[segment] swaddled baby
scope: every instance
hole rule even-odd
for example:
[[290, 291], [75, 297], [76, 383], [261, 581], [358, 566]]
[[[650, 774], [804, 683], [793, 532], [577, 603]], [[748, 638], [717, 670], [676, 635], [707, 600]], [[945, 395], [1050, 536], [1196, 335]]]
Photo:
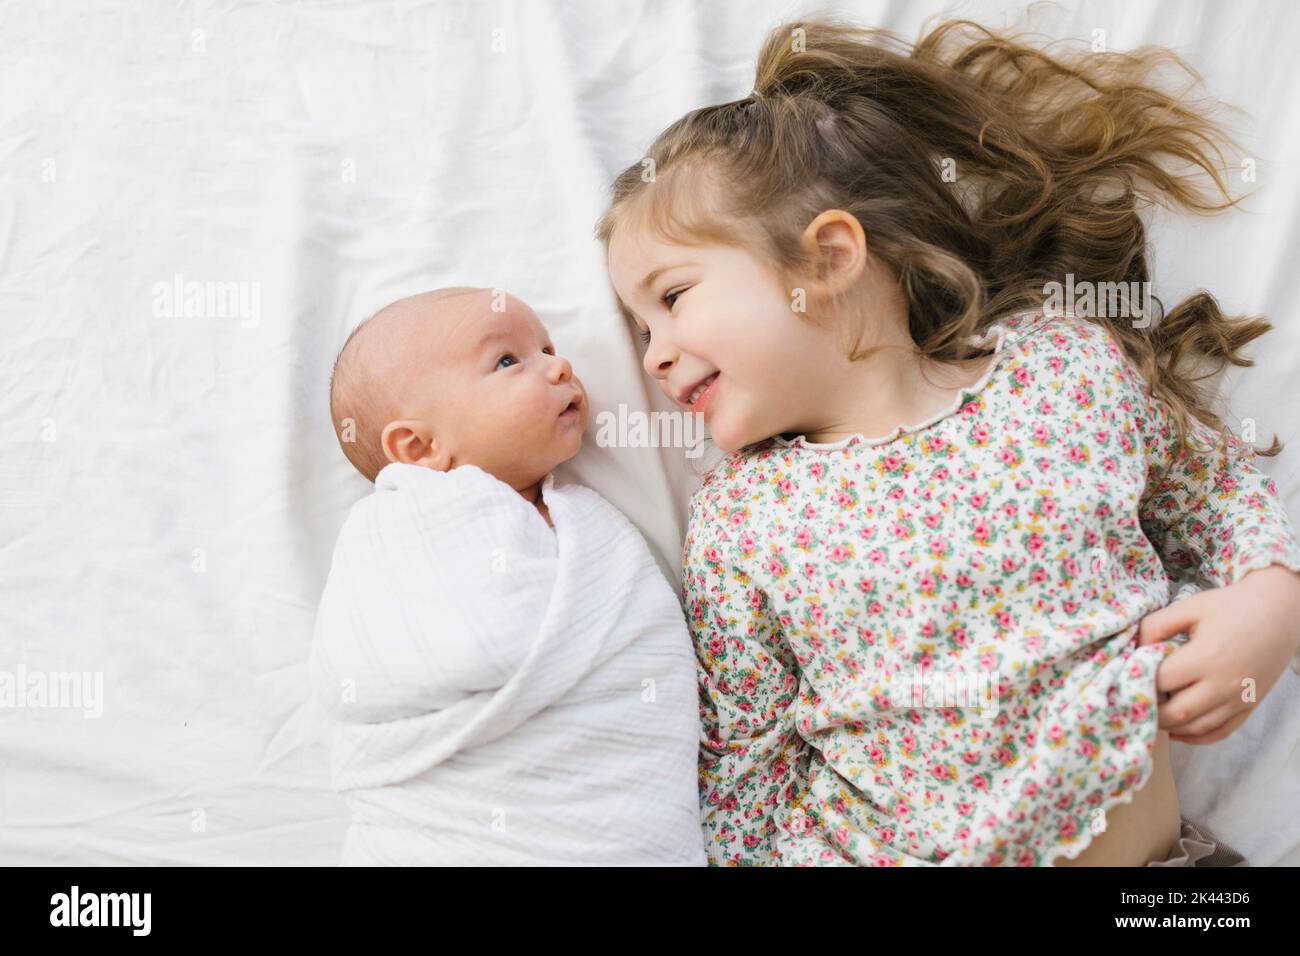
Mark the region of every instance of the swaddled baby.
[[352, 820], [343, 847], [344, 864], [704, 864], [695, 775], [699, 729], [693, 652], [679, 603], [635, 527], [596, 492], [578, 485], [556, 486], [551, 471], [579, 451], [588, 416], [586, 392], [532, 310], [515, 298], [488, 290], [448, 289], [399, 300], [359, 326], [339, 354], [331, 389], [331, 413], [344, 453], [376, 490], [354, 506], [341, 530], [317, 618], [311, 666], [315, 700], [328, 723], [332, 783], [349, 804]]

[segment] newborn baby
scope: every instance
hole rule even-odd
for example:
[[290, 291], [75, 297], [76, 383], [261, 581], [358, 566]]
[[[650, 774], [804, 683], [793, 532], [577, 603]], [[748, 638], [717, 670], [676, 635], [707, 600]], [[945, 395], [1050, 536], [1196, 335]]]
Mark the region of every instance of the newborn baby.
[[330, 410], [343, 452], [376, 489], [353, 507], [340, 533], [317, 617], [312, 656], [314, 699], [328, 725], [332, 783], [348, 803], [352, 819], [343, 847], [344, 864], [704, 864], [696, 781], [699, 726], [693, 651], [679, 603], [636, 528], [597, 493], [580, 485], [555, 486], [552, 470], [578, 452], [589, 413], [585, 391], [531, 309], [514, 297], [479, 289], [447, 289], [403, 299], [385, 308], [353, 332], [336, 361]]

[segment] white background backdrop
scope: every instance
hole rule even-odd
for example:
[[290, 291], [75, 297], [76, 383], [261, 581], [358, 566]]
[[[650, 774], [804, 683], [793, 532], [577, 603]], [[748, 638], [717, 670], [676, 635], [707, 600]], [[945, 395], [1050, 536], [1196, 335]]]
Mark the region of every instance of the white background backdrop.
[[[369, 489], [339, 454], [328, 421], [326, 389], [331, 362], [349, 329], [380, 305], [407, 293], [456, 283], [508, 289], [532, 305], [587, 384], [594, 409], [669, 407], [643, 380], [634, 345], [614, 310], [593, 228], [615, 172], [638, 159], [656, 132], [691, 108], [747, 95], [761, 36], [782, 19], [824, 8], [915, 37], [926, 17], [948, 10], [1000, 27], [1021, 4], [707, 2], [178, 3], [4, 0], [0, 19], [0, 669], [103, 671], [104, 716], [32, 709], [0, 711], [0, 863], [334, 863], [344, 823], [342, 805], [327, 788], [325, 754], [309, 734], [306, 662], [314, 611], [336, 532], [349, 505]], [[1089, 42], [1100, 29], [1114, 50], [1152, 43], [1175, 47], [1204, 74], [1210, 91], [1248, 111], [1232, 123], [1257, 166], [1259, 192], [1240, 214], [1197, 222], [1160, 214], [1153, 224], [1157, 294], [1168, 304], [1205, 286], [1230, 310], [1267, 312], [1279, 328], [1253, 349], [1260, 369], [1226, 376], [1227, 412], [1293, 444], [1266, 467], [1300, 517], [1300, 270], [1299, 16], [1289, 3], [1157, 2], [1068, 3], [1039, 13], [1036, 29]], [[1211, 748], [1174, 748], [1185, 813], [1208, 823], [1257, 864], [1275, 862], [1300, 844], [1300, 694], [1290, 673], [1241, 732]], [[700, 469], [678, 451], [596, 448], [594, 413], [586, 450], [558, 476], [591, 484], [638, 523], [676, 582], [686, 500]], [[153, 286], [184, 280], [257, 283], [259, 320], [156, 316]]]

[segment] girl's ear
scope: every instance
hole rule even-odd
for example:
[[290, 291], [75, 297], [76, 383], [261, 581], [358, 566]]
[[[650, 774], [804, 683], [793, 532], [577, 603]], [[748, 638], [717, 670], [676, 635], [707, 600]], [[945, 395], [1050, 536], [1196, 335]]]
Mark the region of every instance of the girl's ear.
[[805, 229], [800, 239], [805, 251], [818, 265], [815, 292], [820, 297], [834, 299], [850, 291], [860, 279], [867, 264], [867, 252], [865, 235], [860, 223], [851, 213], [838, 209], [821, 212]]

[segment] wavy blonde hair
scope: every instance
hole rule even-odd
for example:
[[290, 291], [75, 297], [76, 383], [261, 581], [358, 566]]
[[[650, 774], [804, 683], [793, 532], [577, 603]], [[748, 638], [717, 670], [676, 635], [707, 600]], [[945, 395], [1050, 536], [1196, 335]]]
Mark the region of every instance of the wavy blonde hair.
[[[872, 251], [895, 275], [907, 301], [910, 335], [919, 352], [938, 362], [960, 361], [971, 353], [967, 340], [1001, 315], [1043, 308], [1047, 283], [1064, 283], [1070, 274], [1097, 284], [1150, 282], [1142, 204], [1163, 201], [1203, 214], [1236, 206], [1221, 171], [1224, 147], [1238, 148], [1202, 102], [1164, 91], [1154, 78], [1164, 64], [1200, 83], [1200, 75], [1172, 51], [1158, 47], [1100, 53], [1087, 49], [1050, 53], [1021, 34], [995, 32], [968, 20], [943, 20], [910, 45], [891, 32], [824, 17], [784, 23], [770, 31], [759, 54], [753, 93], [743, 99], [694, 110], [663, 130], [642, 160], [623, 171], [612, 185], [612, 203], [595, 230], [606, 249], [616, 228], [632, 219], [673, 242], [737, 244], [761, 251], [782, 277], [818, 269], [801, 250], [799, 237], [809, 222], [825, 209], [841, 208], [858, 218]], [[1180, 448], [1200, 447], [1189, 438], [1193, 418], [1210, 427], [1221, 441], [1236, 442], [1200, 385], [1228, 364], [1252, 366], [1241, 350], [1272, 327], [1262, 316], [1226, 316], [1209, 292], [1199, 291], [1141, 328], [1125, 317], [1098, 316], [1173, 415]], [[954, 183], [939, 173], [946, 159], [958, 173]], [[1276, 436], [1261, 455], [1275, 455], [1282, 447]]]

